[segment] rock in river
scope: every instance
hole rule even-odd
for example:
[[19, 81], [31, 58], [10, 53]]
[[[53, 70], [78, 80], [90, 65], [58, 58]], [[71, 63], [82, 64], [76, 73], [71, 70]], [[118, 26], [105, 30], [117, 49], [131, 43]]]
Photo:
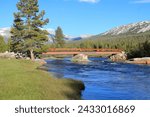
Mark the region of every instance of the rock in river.
[[71, 61], [74, 62], [89, 62], [88, 56], [84, 54], [77, 54], [79, 55], [75, 55], [74, 58], [73, 56]]
[[113, 55], [109, 57], [112, 61], [123, 61], [127, 60], [127, 55], [124, 51], [120, 53], [119, 54]]
[[127, 61], [125, 62], [127, 63], [140, 64], [150, 64], [150, 57], [145, 57], [141, 58], [134, 58]]

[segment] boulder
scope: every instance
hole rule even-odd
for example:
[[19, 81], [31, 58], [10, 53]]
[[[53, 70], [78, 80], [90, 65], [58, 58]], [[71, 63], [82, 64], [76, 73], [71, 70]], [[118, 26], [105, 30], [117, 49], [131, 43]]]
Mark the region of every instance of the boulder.
[[29, 58], [25, 56], [27, 55], [20, 53], [16, 53], [16, 59], [24, 59]]
[[28, 57], [24, 58], [27, 60], [30, 60], [30, 58]]
[[14, 52], [10, 52], [6, 51], [5, 53], [0, 53], [0, 58], [7, 58], [11, 59], [12, 58], [16, 58], [16, 54]]
[[127, 55], [124, 51], [122, 52], [121, 53], [109, 56], [109, 58], [113, 61], [126, 61], [127, 59]]
[[127, 61], [126, 60], [127, 63], [138, 64], [150, 64], [150, 57], [145, 57], [141, 58], [134, 58]]
[[75, 55], [74, 58], [73, 56], [71, 61], [74, 62], [89, 62], [88, 56], [84, 54], [77, 54], [79, 55]]

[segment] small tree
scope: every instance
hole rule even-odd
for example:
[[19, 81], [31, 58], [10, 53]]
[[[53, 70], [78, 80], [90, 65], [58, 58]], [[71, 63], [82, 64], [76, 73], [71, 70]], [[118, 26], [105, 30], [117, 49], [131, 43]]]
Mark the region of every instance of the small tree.
[[64, 35], [62, 29], [59, 27], [58, 27], [55, 32], [55, 41], [56, 47], [64, 47], [65, 42], [64, 37]]
[[7, 50], [7, 46], [4, 40], [4, 37], [2, 36], [0, 36], [0, 52], [5, 52]]

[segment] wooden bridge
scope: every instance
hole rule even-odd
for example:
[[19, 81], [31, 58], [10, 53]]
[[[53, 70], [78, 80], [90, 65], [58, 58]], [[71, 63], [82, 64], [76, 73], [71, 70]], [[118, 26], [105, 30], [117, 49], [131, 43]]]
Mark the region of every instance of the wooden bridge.
[[85, 48], [51, 48], [47, 51], [49, 52], [43, 53], [43, 55], [73, 55], [80, 54], [83, 53], [81, 54], [92, 55], [109, 55], [121, 53], [123, 51], [120, 49], [97, 49], [87, 48], [89, 49]]

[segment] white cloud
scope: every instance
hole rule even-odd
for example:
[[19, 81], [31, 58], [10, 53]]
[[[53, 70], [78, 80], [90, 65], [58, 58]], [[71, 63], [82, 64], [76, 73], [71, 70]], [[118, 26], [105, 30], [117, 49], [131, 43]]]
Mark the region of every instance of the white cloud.
[[81, 2], [93, 3], [97, 3], [101, 0], [78, 0]]
[[150, 3], [150, 0], [135, 0], [137, 1], [133, 1], [133, 3]]

